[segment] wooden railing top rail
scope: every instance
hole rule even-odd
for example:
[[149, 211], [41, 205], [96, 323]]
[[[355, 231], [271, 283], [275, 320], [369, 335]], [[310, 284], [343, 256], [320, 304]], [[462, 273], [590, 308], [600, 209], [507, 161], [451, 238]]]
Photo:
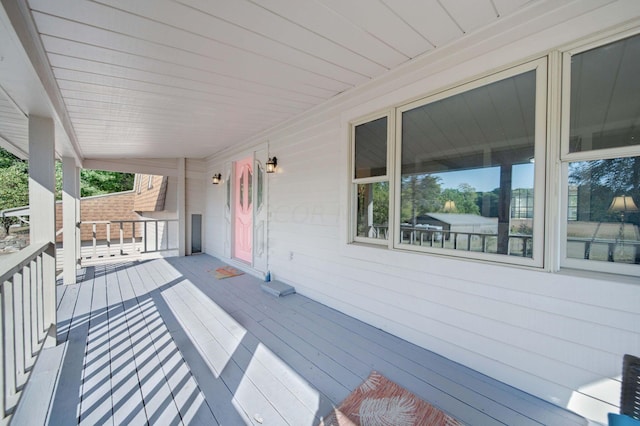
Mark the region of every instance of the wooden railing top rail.
[[34, 259], [50, 247], [53, 247], [53, 242], [48, 242], [33, 243], [18, 252], [12, 253], [2, 257], [0, 261], [0, 284], [12, 277], [16, 273], [22, 270], [22, 268], [30, 263]]

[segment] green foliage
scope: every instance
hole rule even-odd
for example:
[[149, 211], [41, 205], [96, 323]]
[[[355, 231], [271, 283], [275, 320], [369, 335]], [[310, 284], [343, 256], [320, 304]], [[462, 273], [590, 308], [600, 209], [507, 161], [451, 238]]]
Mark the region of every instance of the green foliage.
[[[604, 221], [616, 219], [618, 214], [608, 211], [614, 196], [627, 195], [631, 196], [638, 206], [640, 201], [640, 157], [627, 157], [610, 159], [572, 163], [570, 168], [569, 179], [569, 184], [578, 187], [578, 220], [587, 221]], [[639, 214], [633, 213], [628, 215], [628, 221], [637, 221]]]
[[426, 213], [438, 211], [441, 205], [439, 198], [441, 187], [440, 182], [441, 178], [427, 175], [411, 175], [402, 177], [401, 190], [401, 222], [406, 223], [412, 223], [417, 217]]
[[388, 215], [389, 199], [389, 182], [379, 182], [373, 185], [373, 198], [374, 206], [373, 219], [373, 223], [381, 225], [388, 224], [388, 220], [389, 214]]
[[134, 179], [134, 174], [127, 173], [82, 169], [80, 177], [81, 179], [81, 197], [106, 194], [125, 191], [133, 189]]
[[[29, 204], [28, 184], [29, 180], [27, 163], [21, 160], [17, 159], [11, 165], [0, 169], [0, 211], [7, 209], [24, 206]], [[10, 225], [19, 222], [17, 218], [10, 217], [6, 218], [0, 218], [0, 220], [7, 233]]]
[[444, 206], [447, 201], [453, 201], [455, 204], [455, 209], [454, 213], [474, 214], [479, 215], [480, 211], [477, 201], [478, 195], [475, 189], [470, 185], [465, 183], [460, 185], [457, 189], [448, 188], [442, 191], [439, 197], [439, 200], [442, 206], [442, 211], [444, 211]]

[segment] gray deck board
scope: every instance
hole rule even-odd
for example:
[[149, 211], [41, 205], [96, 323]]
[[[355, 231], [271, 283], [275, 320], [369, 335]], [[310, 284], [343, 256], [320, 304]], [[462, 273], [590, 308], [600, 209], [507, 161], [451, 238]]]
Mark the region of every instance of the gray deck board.
[[[58, 287], [58, 345], [46, 360], [35, 365], [34, 382], [43, 386], [27, 396], [32, 404], [56, 387], [45, 407], [49, 407], [47, 424], [129, 424], [242, 425], [251, 424], [314, 425], [367, 377], [374, 369], [469, 425], [532, 424], [585, 425], [586, 421], [578, 416], [320, 304], [298, 294], [275, 298], [261, 289], [262, 281], [248, 274], [218, 281], [210, 271], [225, 264], [207, 255], [96, 266], [82, 270], [82, 283]], [[44, 415], [35, 411], [22, 418], [39, 423]]]

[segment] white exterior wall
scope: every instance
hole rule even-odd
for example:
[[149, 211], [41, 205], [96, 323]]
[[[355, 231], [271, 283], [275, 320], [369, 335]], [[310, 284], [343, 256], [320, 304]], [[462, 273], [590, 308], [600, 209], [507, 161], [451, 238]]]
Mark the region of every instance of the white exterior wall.
[[[292, 284], [298, 292], [504, 382], [599, 421], [606, 421], [606, 411], [617, 412], [622, 354], [640, 354], [640, 280], [636, 277], [608, 277], [603, 274], [563, 271], [559, 273], [466, 260], [347, 244], [349, 167], [348, 162], [348, 120], [433, 93], [509, 65], [544, 56], [553, 50], [612, 27], [622, 28], [627, 19], [640, 16], [640, 1], [620, 1], [591, 10], [599, 1], [572, 2], [542, 19], [522, 24], [517, 16], [489, 28], [481, 38], [472, 34], [448, 47], [442, 47], [402, 68], [337, 98], [292, 122], [259, 136], [236, 149], [238, 154], [268, 141], [270, 154], [278, 157], [278, 173], [269, 176], [269, 267], [274, 278]], [[207, 253], [224, 258], [224, 212], [226, 181], [218, 185], [206, 185], [205, 243]], [[231, 150], [208, 158], [207, 175], [224, 172], [227, 163], [238, 158]], [[559, 244], [559, 238], [553, 230], [551, 241]], [[550, 149], [559, 149], [555, 138]]]

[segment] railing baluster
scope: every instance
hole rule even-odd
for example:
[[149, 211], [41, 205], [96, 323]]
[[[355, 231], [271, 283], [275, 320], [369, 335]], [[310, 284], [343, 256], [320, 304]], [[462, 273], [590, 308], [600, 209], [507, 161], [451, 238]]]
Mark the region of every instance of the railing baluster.
[[25, 356], [24, 351], [24, 319], [22, 307], [23, 305], [23, 294], [22, 290], [23, 286], [23, 270], [14, 275], [13, 286], [13, 304], [14, 336], [14, 352], [15, 350], [14, 364], [16, 380], [16, 390], [21, 390], [26, 382], [24, 363]]
[[42, 258], [39, 254], [36, 259], [36, 263], [37, 289], [37, 303], [38, 307], [37, 311], [38, 315], [38, 320], [36, 324], [37, 328], [38, 336], [38, 342], [42, 341], [45, 328], [43, 314], [43, 277]]
[[136, 249], [136, 240], [135, 242], [136, 235], [136, 230], [135, 232], [136, 225], [135, 227], [136, 222], [132, 222], [132, 252], [135, 253]]
[[144, 228], [143, 235], [144, 245], [143, 245], [145, 254], [147, 251], [147, 221], [144, 221], [143, 224]]
[[158, 245], [158, 221], [155, 221], [155, 251], [159, 251], [160, 249]]
[[107, 234], [107, 257], [111, 257], [111, 251], [110, 253], [111, 243], [111, 224], [110, 222], [106, 224]]
[[5, 396], [5, 413], [9, 414], [13, 412], [18, 399], [16, 382], [15, 359], [15, 336], [14, 332], [15, 326], [14, 322], [13, 295], [14, 290], [13, 286], [14, 276], [11, 279], [4, 282], [3, 287], [3, 304], [2, 309], [3, 313], [4, 331], [3, 351], [5, 356], [4, 358], [5, 384], [4, 390]]
[[30, 274], [31, 276], [30, 281], [31, 295], [30, 299], [31, 307], [31, 332], [32, 352], [32, 356], [37, 354], [38, 347], [40, 340], [40, 334], [38, 328], [38, 307], [37, 300], [38, 296], [37, 275], [37, 261], [33, 259], [30, 263]]
[[22, 286], [22, 307], [23, 329], [23, 341], [24, 365], [25, 371], [30, 371], [33, 366], [35, 360], [34, 357], [34, 349], [31, 340], [32, 332], [31, 311], [31, 282], [30, 263], [24, 266], [22, 274], [23, 285]]
[[97, 243], [96, 228], [96, 224], [95, 221], [92, 225], [92, 241], [93, 253], [92, 257], [95, 259], [97, 256], [96, 247]]
[[120, 248], [120, 255], [124, 255], [124, 244], [123, 246], [124, 236], [123, 223], [121, 220], [119, 223], [119, 228]]

